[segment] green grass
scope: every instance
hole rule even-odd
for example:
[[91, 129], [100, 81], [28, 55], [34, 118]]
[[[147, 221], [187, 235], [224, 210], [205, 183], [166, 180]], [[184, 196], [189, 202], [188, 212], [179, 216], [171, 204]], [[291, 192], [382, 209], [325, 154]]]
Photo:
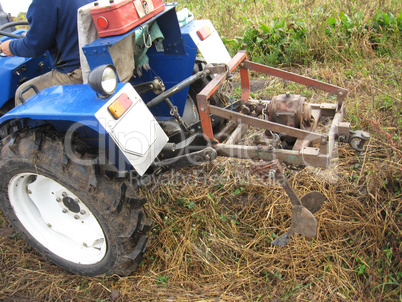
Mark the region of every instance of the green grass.
[[397, 1], [391, 1], [369, 4], [362, 1], [337, 1], [333, 2], [323, 1], [296, 1], [241, 1], [221, 2], [206, 0], [202, 1], [184, 1], [180, 5], [189, 7], [197, 17], [204, 17], [212, 19], [218, 31], [223, 37], [224, 41], [232, 54], [241, 49], [246, 50], [251, 59], [259, 63], [288, 66], [297, 64], [308, 65], [312, 62], [350, 61], [361, 57], [366, 58], [373, 56], [397, 56], [401, 59], [402, 5]]

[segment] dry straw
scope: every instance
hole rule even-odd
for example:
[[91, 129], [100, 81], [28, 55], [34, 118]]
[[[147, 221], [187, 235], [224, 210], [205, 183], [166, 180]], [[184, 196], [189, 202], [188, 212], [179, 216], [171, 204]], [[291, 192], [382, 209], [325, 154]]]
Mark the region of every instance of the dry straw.
[[[285, 300], [324, 301], [363, 301], [372, 300], [385, 301], [401, 299], [402, 216], [401, 191], [402, 167], [400, 154], [393, 149], [401, 150], [401, 140], [393, 140], [391, 145], [388, 137], [371, 128], [372, 136], [367, 153], [359, 157], [347, 145], [338, 149], [339, 161], [334, 161], [332, 169], [325, 171], [317, 169], [286, 170], [288, 178], [300, 196], [313, 190], [321, 191], [327, 199], [323, 207], [315, 215], [318, 222], [318, 236], [312, 239], [297, 235], [283, 248], [274, 247], [270, 242], [289, 228], [291, 223], [291, 206], [286, 195], [279, 185], [265, 182], [250, 173], [250, 161], [219, 159], [206, 165], [175, 171], [159, 179], [159, 185], [152, 184], [140, 192], [149, 199], [146, 209], [150, 218], [155, 222], [152, 232], [152, 242], [141, 266], [133, 275], [126, 277], [115, 276], [91, 278], [72, 275], [49, 263], [28, 246], [8, 227], [8, 223], [1, 215], [0, 232], [0, 299], [15, 301], [277, 301]], [[362, 89], [361, 84], [342, 78], [347, 88], [355, 88], [347, 102], [354, 103], [360, 100], [368, 100], [359, 109], [361, 115], [374, 120], [390, 112], [370, 111], [370, 100], [378, 91]], [[362, 125], [367, 128], [371, 125], [363, 120]], [[381, 128], [389, 133], [395, 130]], [[368, 85], [375, 82], [365, 79]], [[356, 114], [352, 105], [351, 114]], [[306, 69], [305, 73], [314, 72]]]

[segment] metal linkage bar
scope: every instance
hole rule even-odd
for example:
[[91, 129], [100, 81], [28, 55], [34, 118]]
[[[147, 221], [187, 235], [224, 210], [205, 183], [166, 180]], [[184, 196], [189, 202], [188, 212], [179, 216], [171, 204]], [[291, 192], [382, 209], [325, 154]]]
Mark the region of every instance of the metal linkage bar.
[[[210, 115], [208, 100], [213, 94], [222, 84], [227, 78], [227, 73], [220, 73], [215, 76], [211, 81], [197, 96], [197, 101], [201, 123], [203, 130], [204, 136], [206, 139], [216, 143], [219, 141], [214, 138], [212, 125]], [[228, 63], [229, 72], [232, 73], [247, 57], [245, 52], [240, 52]]]
[[298, 83], [299, 83], [308, 87], [314, 87], [318, 89], [332, 93], [337, 95], [337, 107], [338, 111], [340, 110], [343, 102], [347, 95], [348, 90], [335, 85], [330, 84], [303, 76], [268, 66], [246, 60], [240, 64], [240, 68], [241, 67], [263, 73], [269, 75], [281, 78]]
[[301, 139], [305, 139], [307, 138], [311, 141], [318, 141], [326, 143], [327, 141], [327, 136], [318, 133], [307, 131], [273, 122], [250, 116], [240, 113], [236, 112], [226, 109], [211, 105], [209, 105], [209, 110], [210, 114], [222, 117], [229, 120], [254, 126], [258, 128], [261, 128]]
[[212, 146], [217, 151], [219, 156], [243, 159], [261, 160], [270, 161], [276, 159], [282, 162], [297, 166], [311, 166], [324, 168], [328, 168], [330, 161], [330, 154], [321, 154], [319, 148], [306, 147], [299, 151], [276, 149], [271, 146], [261, 146], [231, 145], [229, 144], [219, 143]]

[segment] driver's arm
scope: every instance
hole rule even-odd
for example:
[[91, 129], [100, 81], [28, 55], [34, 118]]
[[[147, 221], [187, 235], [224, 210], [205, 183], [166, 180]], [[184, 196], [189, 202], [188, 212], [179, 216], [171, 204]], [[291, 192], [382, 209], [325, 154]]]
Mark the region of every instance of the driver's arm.
[[57, 23], [58, 13], [56, 4], [51, 0], [35, 0], [30, 6], [27, 13], [27, 19], [30, 25], [30, 28], [25, 37], [21, 39], [10, 40], [8, 47], [13, 55], [24, 57], [33, 57], [41, 55], [47, 50], [51, 48], [55, 45], [57, 28]]

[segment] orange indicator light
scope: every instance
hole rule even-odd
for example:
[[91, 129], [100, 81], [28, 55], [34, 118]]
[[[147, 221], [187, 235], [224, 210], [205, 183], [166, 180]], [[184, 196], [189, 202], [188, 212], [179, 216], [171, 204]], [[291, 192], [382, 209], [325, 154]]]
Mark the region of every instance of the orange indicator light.
[[131, 107], [133, 103], [126, 93], [124, 93], [118, 97], [108, 108], [111, 113], [114, 117], [116, 119], [118, 119]]
[[212, 32], [211, 28], [207, 25], [204, 26], [200, 29], [197, 31], [197, 33], [202, 41], [209, 37], [212, 33]]

